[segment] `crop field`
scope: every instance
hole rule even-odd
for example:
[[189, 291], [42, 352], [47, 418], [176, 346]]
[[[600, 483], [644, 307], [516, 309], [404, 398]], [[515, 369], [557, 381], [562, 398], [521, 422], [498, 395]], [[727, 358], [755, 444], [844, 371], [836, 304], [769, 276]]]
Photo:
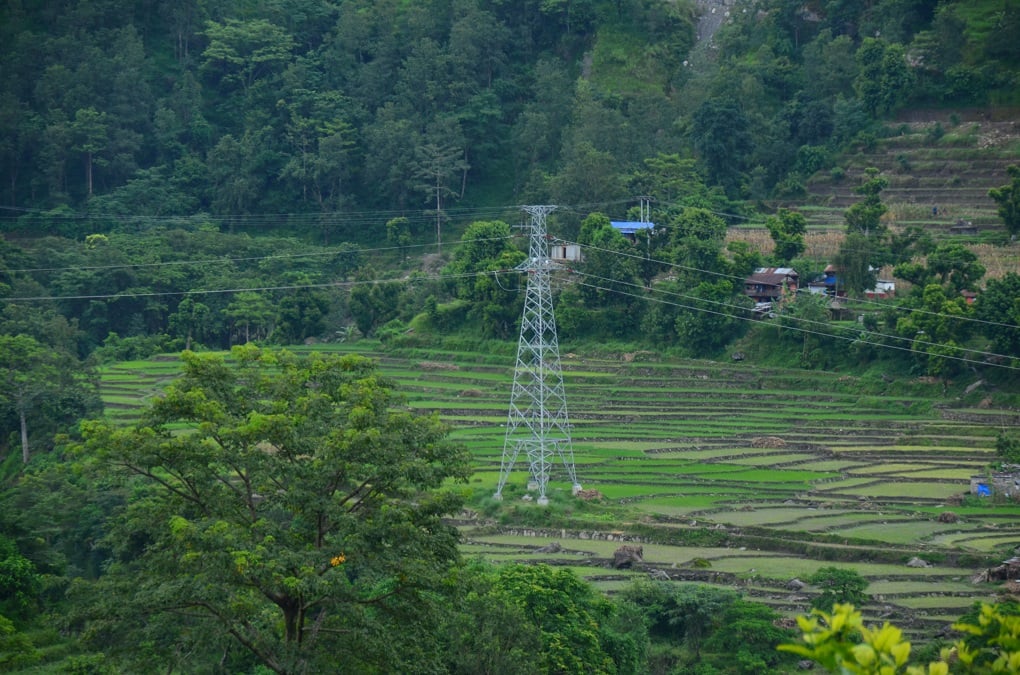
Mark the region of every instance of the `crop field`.
[[[988, 600], [1002, 589], [995, 585], [970, 583], [975, 574], [1008, 558], [1020, 543], [1020, 505], [984, 503], [967, 495], [971, 476], [987, 471], [998, 430], [1020, 424], [1016, 411], [952, 409], [941, 396], [941, 385], [902, 381], [879, 393], [850, 376], [822, 372], [760, 368], [753, 364], [655, 360], [655, 355], [567, 356], [563, 362], [578, 480], [597, 497], [587, 502], [573, 498], [563, 466], [554, 464], [547, 508], [525, 501], [527, 459], [519, 457], [499, 503], [492, 499], [499, 477], [513, 355], [431, 350], [382, 350], [377, 342], [295, 348], [360, 352], [377, 359], [384, 374], [398, 384], [411, 408], [436, 413], [452, 427], [451, 436], [470, 450], [477, 468], [470, 481], [469, 511], [457, 521], [464, 537], [463, 554], [499, 561], [540, 561], [571, 568], [608, 593], [649, 574], [679, 582], [696, 581], [734, 587], [789, 614], [806, 611], [815, 589], [792, 590], [787, 584], [830, 564], [853, 569], [868, 577], [873, 600], [864, 608], [866, 616], [891, 618], [917, 636], [931, 635], [976, 600]], [[110, 419], [129, 424], [178, 372], [177, 359], [169, 356], [103, 367], [102, 393]], [[642, 546], [644, 564], [625, 570], [612, 569], [613, 552], [623, 543]], [[928, 567], [906, 566], [915, 557]]]

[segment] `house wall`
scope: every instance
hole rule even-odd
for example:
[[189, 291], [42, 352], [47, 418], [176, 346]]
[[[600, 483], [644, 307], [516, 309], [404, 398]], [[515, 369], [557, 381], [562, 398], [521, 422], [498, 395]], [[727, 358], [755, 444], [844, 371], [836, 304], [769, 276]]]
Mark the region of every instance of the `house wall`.
[[980, 496], [1000, 495], [1011, 498], [1020, 497], [1020, 472], [1008, 472], [1006, 473], [996, 473], [989, 476], [972, 476], [971, 481], [971, 493]]

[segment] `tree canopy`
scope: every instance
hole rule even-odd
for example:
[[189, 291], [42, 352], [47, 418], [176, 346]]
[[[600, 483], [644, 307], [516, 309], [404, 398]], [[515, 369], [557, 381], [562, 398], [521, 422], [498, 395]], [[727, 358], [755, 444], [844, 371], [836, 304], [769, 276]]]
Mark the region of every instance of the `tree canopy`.
[[280, 674], [320, 669], [327, 654], [346, 653], [351, 667], [404, 671], [415, 657], [405, 649], [403, 622], [426, 624], [435, 607], [428, 594], [457, 555], [455, 531], [440, 520], [460, 504], [456, 493], [441, 488], [448, 479], [465, 479], [468, 468], [463, 450], [445, 440], [445, 429], [434, 416], [415, 416], [400, 407], [398, 398], [368, 360], [356, 356], [299, 358], [290, 354], [238, 346], [229, 364], [221, 357], [183, 353], [184, 373], [151, 408], [144, 422], [132, 428], [115, 428], [104, 422], [87, 423], [80, 452], [92, 471], [135, 495], [118, 516], [107, 541], [117, 560], [95, 589], [95, 614], [81, 618], [102, 649], [117, 650], [127, 644], [123, 639], [103, 644], [112, 630], [125, 631], [146, 647], [128, 658], [186, 665], [185, 644], [209, 646], [212, 639], [241, 663], [251, 659]]

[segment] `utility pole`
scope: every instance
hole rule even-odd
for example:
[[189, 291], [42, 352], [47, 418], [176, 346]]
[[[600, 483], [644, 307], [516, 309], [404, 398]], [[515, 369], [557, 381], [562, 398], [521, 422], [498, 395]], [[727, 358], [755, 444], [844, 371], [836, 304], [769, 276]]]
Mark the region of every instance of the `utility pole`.
[[525, 451], [529, 465], [528, 491], [538, 490], [537, 504], [548, 505], [546, 491], [555, 454], [559, 456], [566, 470], [575, 496], [581, 489], [575, 471], [570, 430], [551, 292], [550, 273], [560, 266], [549, 258], [545, 216], [556, 206], [527, 206], [522, 209], [531, 215], [528, 258], [515, 269], [528, 273], [527, 286], [499, 480], [494, 497], [502, 500], [502, 492], [520, 451]]

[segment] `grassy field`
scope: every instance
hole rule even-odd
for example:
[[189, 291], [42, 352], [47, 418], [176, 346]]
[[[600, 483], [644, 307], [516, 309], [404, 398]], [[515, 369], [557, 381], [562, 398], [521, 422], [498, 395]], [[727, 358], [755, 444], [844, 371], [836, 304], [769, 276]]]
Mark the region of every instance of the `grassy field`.
[[[970, 476], [982, 472], [993, 457], [995, 432], [1004, 419], [1020, 422], [1015, 412], [997, 411], [956, 421], [938, 385], [923, 382], [899, 383], [895, 392], [866, 391], [862, 383], [845, 375], [757, 367], [753, 364], [635, 359], [630, 355], [565, 358], [563, 364], [573, 432], [574, 460], [582, 487], [598, 491], [602, 498], [584, 502], [572, 498], [562, 465], [555, 465], [546, 509], [524, 501], [527, 463], [520, 457], [499, 503], [492, 499], [499, 476], [507, 404], [512, 377], [512, 355], [434, 350], [383, 351], [377, 342], [295, 348], [295, 351], [355, 351], [377, 359], [383, 372], [400, 386], [411, 409], [436, 411], [474, 456], [476, 471], [468, 485], [470, 510], [463, 521], [464, 553], [501, 561], [540, 561], [581, 569], [582, 575], [609, 593], [652, 571], [678, 581], [698, 581], [735, 587], [788, 613], [805, 612], [814, 589], [790, 591], [785, 584], [833, 563], [855, 569], [872, 581], [875, 600], [864, 611], [896, 616], [899, 623], [920, 637], [947, 622], [972, 601], [992, 597], [999, 589], [968, 582], [975, 573], [1009, 556], [1020, 541], [1020, 506], [988, 504], [966, 497]], [[175, 356], [110, 365], [102, 369], [102, 393], [110, 418], [130, 423], [179, 371]], [[645, 565], [638, 569], [613, 570], [612, 553], [623, 542], [643, 545]], [[563, 548], [555, 554], [538, 551], [555, 540]], [[931, 563], [931, 567], [907, 567], [915, 556]]]

